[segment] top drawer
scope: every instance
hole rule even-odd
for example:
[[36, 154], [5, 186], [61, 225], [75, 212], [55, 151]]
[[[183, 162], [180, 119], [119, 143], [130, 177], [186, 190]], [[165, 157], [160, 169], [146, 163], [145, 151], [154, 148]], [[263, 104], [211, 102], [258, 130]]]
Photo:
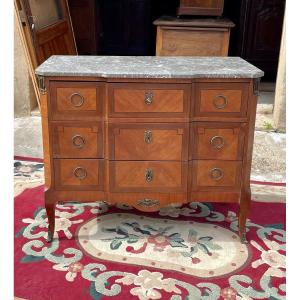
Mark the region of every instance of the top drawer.
[[203, 84], [199, 83], [196, 88], [195, 109], [194, 116], [205, 117], [211, 117], [215, 116], [224, 117], [246, 117], [247, 113], [248, 93], [248, 83], [207, 83]]
[[51, 115], [53, 120], [61, 120], [100, 119], [103, 113], [104, 95], [104, 84], [97, 82], [60, 82], [54, 81], [50, 83], [50, 97], [51, 101], [50, 106], [52, 111]]
[[109, 116], [114, 117], [168, 117], [166, 116], [175, 117], [187, 117], [189, 109], [190, 87], [192, 87], [188, 84], [160, 84], [152, 83], [154, 84], [134, 83], [114, 83], [108, 85], [109, 109]]

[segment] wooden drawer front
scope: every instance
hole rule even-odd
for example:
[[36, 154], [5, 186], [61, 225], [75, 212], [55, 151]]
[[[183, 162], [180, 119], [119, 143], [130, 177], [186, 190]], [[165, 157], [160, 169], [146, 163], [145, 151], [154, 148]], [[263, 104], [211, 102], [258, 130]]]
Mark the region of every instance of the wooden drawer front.
[[169, 27], [161, 27], [161, 36], [162, 42], [161, 49], [158, 54], [161, 56], [227, 56], [228, 50], [229, 34], [230, 30], [225, 28], [210, 28], [188, 27]]
[[238, 187], [240, 183], [241, 167], [241, 162], [237, 161], [228, 161], [206, 160], [198, 160], [193, 162], [193, 171], [192, 169], [193, 177], [193, 186], [194, 190], [200, 187]]
[[188, 104], [190, 93], [190, 85], [186, 84], [118, 84], [109, 84], [109, 96], [110, 116], [128, 117], [132, 116], [137, 117], [143, 117], [147, 116], [158, 117], [162, 115], [167, 116], [167, 115], [174, 116], [187, 116], [188, 112]]
[[145, 191], [152, 192], [166, 192], [185, 191], [187, 184], [187, 163], [175, 162], [157, 162], [120, 161], [110, 162], [110, 182], [111, 190], [115, 192], [123, 191], [132, 192], [141, 192]]
[[199, 123], [194, 123], [194, 136], [192, 139], [193, 159], [209, 159], [232, 160], [242, 160], [243, 151], [244, 133], [241, 127], [234, 127], [234, 125], [229, 126], [225, 124], [221, 126], [226, 128], [214, 127], [211, 125], [206, 125]]
[[133, 124], [111, 125], [110, 130], [111, 143], [110, 144], [110, 159], [121, 160], [187, 160], [188, 140], [188, 126], [185, 124]]
[[189, 7], [209, 8], [222, 8], [222, 2], [224, 1], [216, 0], [180, 0], [180, 6]]
[[95, 82], [51, 82], [50, 87], [51, 107], [53, 111], [53, 120], [64, 120], [69, 119], [69, 120], [87, 117], [93, 117], [99, 119], [102, 115], [104, 98], [103, 94], [104, 88], [103, 84]]
[[223, 12], [224, 0], [180, 0], [180, 6], [177, 13], [180, 15], [196, 15], [221, 16]]
[[55, 186], [56, 190], [103, 190], [104, 184], [103, 180], [104, 178], [104, 160], [94, 159], [54, 159]]
[[72, 111], [76, 112], [81, 111], [96, 111], [96, 97], [97, 99], [96, 92], [96, 88], [91, 88], [77, 87], [79, 88], [72, 87], [70, 88], [58, 87], [56, 91], [57, 93], [57, 112]]
[[53, 145], [53, 156], [56, 158], [103, 158], [103, 134], [102, 127], [100, 127], [95, 124], [81, 124], [77, 127], [76, 124], [63, 124], [59, 125], [53, 125], [53, 134], [54, 138]]
[[248, 94], [247, 85], [237, 84], [223, 83], [225, 84], [198, 85], [198, 90], [196, 98], [195, 109], [195, 114], [200, 116], [211, 115], [219, 115], [231, 117], [245, 117], [247, 112], [247, 102]]

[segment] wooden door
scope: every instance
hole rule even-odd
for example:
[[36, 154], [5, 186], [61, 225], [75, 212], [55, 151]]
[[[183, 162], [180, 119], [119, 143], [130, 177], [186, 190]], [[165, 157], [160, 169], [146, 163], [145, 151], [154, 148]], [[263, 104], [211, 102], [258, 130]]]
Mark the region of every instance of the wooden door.
[[46, 60], [49, 57], [53, 55], [75, 55], [77, 54], [68, 6], [66, 0], [20, 0], [21, 12], [19, 13], [23, 16], [23, 20], [29, 28], [31, 42], [33, 46], [33, 50], [35, 53], [36, 63], [40, 64]]
[[247, 8], [245, 21], [246, 22], [247, 29], [245, 33], [244, 42], [241, 46], [242, 57], [256, 66], [264, 70], [267, 76], [271, 79], [276, 77], [279, 55], [285, 5], [285, 0], [252, 0]]
[[225, 16], [230, 18], [237, 26], [232, 32], [229, 52], [229, 56], [239, 56], [266, 72], [263, 80], [273, 80], [276, 78], [283, 22], [285, 7], [285, 0], [232, 0], [225, 2], [224, 13]]
[[79, 55], [96, 55], [100, 54], [102, 34], [102, 20], [100, 16], [100, 1], [96, 0], [68, 0], [68, 3], [76, 42], [77, 50]]

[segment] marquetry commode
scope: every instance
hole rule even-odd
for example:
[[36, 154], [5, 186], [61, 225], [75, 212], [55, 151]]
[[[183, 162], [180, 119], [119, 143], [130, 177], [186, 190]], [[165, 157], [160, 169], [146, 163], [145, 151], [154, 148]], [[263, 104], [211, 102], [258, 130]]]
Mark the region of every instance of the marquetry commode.
[[78, 201], [80, 202], [105, 201], [110, 204], [123, 203], [144, 211], [155, 211], [166, 205], [186, 203], [192, 201], [215, 202], [235, 202], [240, 204], [239, 227], [241, 239], [245, 241], [245, 223], [251, 200], [250, 181], [251, 161], [259, 77], [263, 76], [263, 72], [238, 57], [133, 57], [53, 56], [36, 69], [40, 84], [45, 168], [45, 204], [49, 221], [49, 240], [53, 237], [55, 220], [54, 215], [56, 202]]

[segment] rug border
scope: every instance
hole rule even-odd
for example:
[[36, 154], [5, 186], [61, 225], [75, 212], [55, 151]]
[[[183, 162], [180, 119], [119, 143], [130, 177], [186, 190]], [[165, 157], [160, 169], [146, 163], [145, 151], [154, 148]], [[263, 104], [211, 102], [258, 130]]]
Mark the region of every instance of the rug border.
[[39, 162], [44, 163], [44, 159], [42, 158], [29, 157], [25, 156], [20, 156], [14, 155], [14, 160], [29, 161], [35, 162]]

